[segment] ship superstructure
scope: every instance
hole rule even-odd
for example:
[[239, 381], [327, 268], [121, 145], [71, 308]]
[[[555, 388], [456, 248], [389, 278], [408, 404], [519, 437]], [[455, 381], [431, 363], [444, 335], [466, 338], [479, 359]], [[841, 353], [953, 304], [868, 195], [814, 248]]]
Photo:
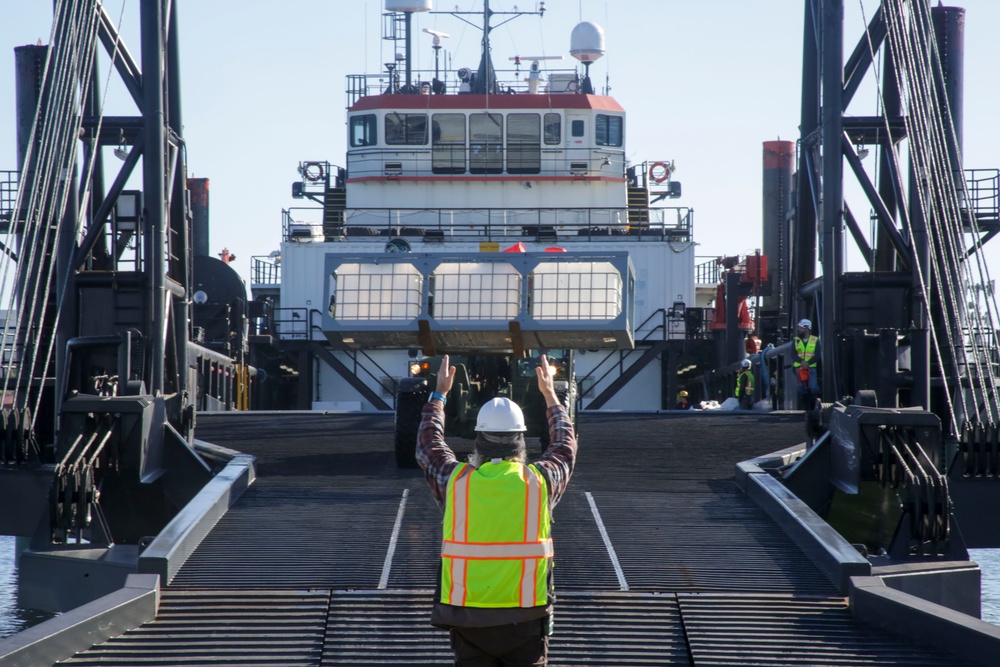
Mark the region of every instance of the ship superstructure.
[[[275, 310], [269, 320], [286, 360], [274, 375], [298, 377], [295, 408], [390, 409], [398, 379], [417, 352], [508, 352], [516, 356], [528, 349], [575, 348], [583, 408], [663, 409], [678, 388], [676, 365], [684, 349], [687, 311], [695, 306], [693, 210], [656, 204], [682, 194], [670, 160], [650, 160], [634, 164], [626, 156], [626, 112], [614, 98], [594, 92], [588, 65], [604, 54], [604, 33], [594, 23], [582, 22], [572, 31], [570, 52], [587, 70], [545, 69], [552, 57], [510, 55], [516, 70], [498, 73], [489, 56], [490, 21], [537, 12], [493, 12], [486, 1], [483, 13], [483, 54], [479, 69], [461, 68], [452, 76], [411, 70], [406, 57], [388, 64], [385, 74], [348, 76], [347, 153], [343, 168], [326, 161], [302, 161], [292, 194], [322, 206], [285, 211], [281, 252], [267, 258], [255, 258], [252, 280], [255, 298]], [[414, 13], [430, 9], [430, 3], [386, 3], [385, 25], [400, 29], [409, 55]]]

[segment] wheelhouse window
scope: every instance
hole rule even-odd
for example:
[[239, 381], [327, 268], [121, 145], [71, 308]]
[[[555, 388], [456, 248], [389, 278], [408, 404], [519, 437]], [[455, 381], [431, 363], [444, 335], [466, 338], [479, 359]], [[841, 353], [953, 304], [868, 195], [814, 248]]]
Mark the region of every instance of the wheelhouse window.
[[602, 114], [596, 115], [595, 131], [596, 135], [595, 140], [597, 145], [621, 147], [623, 144], [623, 118], [620, 116], [614, 116]]
[[509, 113], [507, 117], [507, 173], [512, 174], [536, 174], [540, 172], [541, 138], [541, 119], [538, 113]]
[[544, 143], [547, 145], [557, 145], [561, 143], [561, 116], [557, 113], [546, 113], [544, 116]]
[[466, 122], [464, 114], [456, 113], [441, 113], [432, 115], [432, 172], [438, 174], [461, 174], [466, 172]]
[[469, 116], [470, 143], [469, 148], [469, 171], [474, 174], [503, 173], [503, 116], [499, 114], [483, 113], [476, 113]]
[[352, 117], [350, 121], [350, 145], [353, 147], [371, 146], [377, 144], [377, 120], [375, 114], [365, 114]]
[[580, 138], [584, 137], [585, 133], [585, 125], [584, 120], [571, 120], [571, 136], [575, 138]]
[[427, 114], [390, 112], [385, 117], [385, 142], [389, 145], [427, 145]]

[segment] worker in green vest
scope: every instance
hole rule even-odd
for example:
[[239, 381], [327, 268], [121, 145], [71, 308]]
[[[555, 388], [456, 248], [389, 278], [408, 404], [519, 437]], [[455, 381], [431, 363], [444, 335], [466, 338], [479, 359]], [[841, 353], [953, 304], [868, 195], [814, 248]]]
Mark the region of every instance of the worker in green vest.
[[821, 351], [819, 338], [811, 334], [812, 322], [808, 319], [802, 319], [797, 324], [794, 342], [793, 368], [795, 372], [797, 384], [799, 409], [811, 410], [820, 395], [817, 372], [817, 364], [821, 356]]
[[546, 403], [551, 442], [539, 461], [528, 465], [524, 435], [526, 429], [522, 409], [507, 398], [494, 398], [480, 409], [477, 420], [475, 449], [467, 462], [460, 462], [444, 440], [445, 406], [456, 373], [445, 354], [437, 379], [436, 390], [424, 406], [415, 456], [437, 501], [444, 511], [440, 569], [430, 623], [450, 631], [456, 666], [534, 667], [547, 665], [548, 638], [551, 633], [553, 608], [551, 512], [564, 493], [574, 468], [577, 448], [573, 426], [554, 389], [553, 373], [543, 354], [536, 369], [537, 383]]
[[748, 410], [753, 408], [754, 378], [752, 367], [752, 362], [748, 359], [741, 360], [741, 369], [736, 378], [735, 396], [739, 401], [740, 408]]

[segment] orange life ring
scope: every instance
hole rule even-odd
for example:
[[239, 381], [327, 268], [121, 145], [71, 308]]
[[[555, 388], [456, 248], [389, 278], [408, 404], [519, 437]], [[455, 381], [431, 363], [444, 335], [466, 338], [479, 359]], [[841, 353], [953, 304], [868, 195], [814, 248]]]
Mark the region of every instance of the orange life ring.
[[671, 171], [669, 163], [658, 161], [651, 164], [649, 170], [649, 176], [651, 180], [657, 183], [661, 183], [665, 181], [670, 177]]
[[314, 182], [323, 180], [325, 176], [325, 170], [323, 164], [319, 162], [307, 162], [303, 164], [302, 173], [304, 178], [309, 181]]

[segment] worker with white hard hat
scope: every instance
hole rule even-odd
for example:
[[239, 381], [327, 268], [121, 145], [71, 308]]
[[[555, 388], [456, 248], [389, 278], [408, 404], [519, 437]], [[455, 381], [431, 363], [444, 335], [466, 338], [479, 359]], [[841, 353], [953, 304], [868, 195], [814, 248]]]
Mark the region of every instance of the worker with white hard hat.
[[811, 334], [812, 324], [809, 319], [802, 319], [797, 323], [794, 345], [793, 366], [796, 375], [799, 409], [811, 410], [820, 395], [817, 372], [817, 363], [821, 357], [820, 341], [818, 337]]
[[750, 359], [744, 358], [740, 363], [740, 371], [736, 378], [735, 396], [738, 400], [741, 409], [752, 409], [753, 405], [754, 385], [754, 376]]
[[528, 465], [524, 435], [526, 427], [522, 409], [507, 397], [494, 398], [482, 406], [477, 416], [475, 449], [467, 462], [460, 462], [444, 440], [445, 406], [456, 373], [445, 354], [437, 379], [436, 390], [424, 406], [415, 456], [439, 505], [443, 508], [441, 566], [431, 616], [432, 625], [450, 630], [457, 665], [546, 665], [553, 610], [551, 512], [564, 493], [574, 468], [577, 446], [573, 425], [554, 388], [554, 371], [543, 354], [535, 370], [540, 391], [545, 400], [551, 442], [539, 461]]

